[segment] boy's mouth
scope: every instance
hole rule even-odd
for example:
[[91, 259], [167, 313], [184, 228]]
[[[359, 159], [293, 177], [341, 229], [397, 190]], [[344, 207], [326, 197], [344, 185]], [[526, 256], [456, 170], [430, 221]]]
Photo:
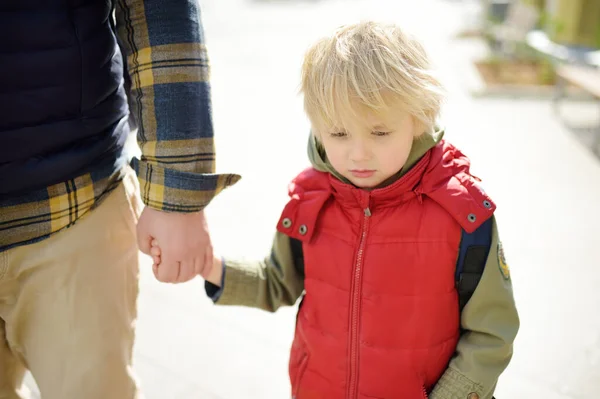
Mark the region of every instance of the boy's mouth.
[[372, 176], [375, 172], [375, 170], [357, 169], [353, 169], [355, 170], [350, 170], [351, 173], [354, 177], [359, 178], [368, 178]]

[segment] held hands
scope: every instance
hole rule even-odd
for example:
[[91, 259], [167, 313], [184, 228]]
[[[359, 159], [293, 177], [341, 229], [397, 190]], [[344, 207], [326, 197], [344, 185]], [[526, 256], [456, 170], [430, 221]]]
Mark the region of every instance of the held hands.
[[[217, 256], [213, 256], [212, 263], [211, 267], [206, 267], [202, 270], [197, 270], [197, 274], [204, 278], [208, 281], [217, 286], [221, 286], [223, 267], [221, 259]], [[158, 276], [159, 270], [161, 263], [161, 255], [162, 251], [158, 242], [155, 238], [153, 241], [152, 239], [150, 254], [153, 260], [153, 271], [156, 277]]]
[[142, 213], [137, 226], [138, 246], [143, 253], [150, 255], [152, 250], [158, 255], [152, 255], [154, 260], [153, 270], [156, 278], [161, 282], [178, 283], [189, 281], [197, 275], [208, 276], [213, 266], [214, 261], [213, 250], [208, 228], [203, 211], [194, 213], [172, 213], [156, 210], [146, 206]]

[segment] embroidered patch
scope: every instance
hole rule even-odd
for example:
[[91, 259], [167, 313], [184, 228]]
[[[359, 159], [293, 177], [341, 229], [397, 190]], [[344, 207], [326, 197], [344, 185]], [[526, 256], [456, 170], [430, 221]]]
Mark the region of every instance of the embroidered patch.
[[503, 277], [507, 280], [510, 279], [510, 270], [507, 264], [502, 244], [503, 243], [499, 242], [497, 251], [498, 257], [498, 262], [499, 268]]

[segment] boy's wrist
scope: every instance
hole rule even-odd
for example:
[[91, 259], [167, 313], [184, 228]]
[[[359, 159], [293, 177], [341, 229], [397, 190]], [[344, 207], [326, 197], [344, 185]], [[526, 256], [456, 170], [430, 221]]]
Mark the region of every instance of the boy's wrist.
[[205, 280], [218, 287], [222, 287], [223, 265], [222, 259], [220, 257], [214, 256], [213, 260], [213, 264], [209, 273]]

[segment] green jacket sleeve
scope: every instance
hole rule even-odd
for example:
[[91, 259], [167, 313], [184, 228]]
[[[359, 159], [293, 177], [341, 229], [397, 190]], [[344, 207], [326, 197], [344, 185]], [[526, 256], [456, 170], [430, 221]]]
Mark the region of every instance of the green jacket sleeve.
[[455, 356], [430, 395], [430, 399], [491, 399], [499, 377], [508, 365], [513, 354], [513, 343], [519, 328], [519, 319], [513, 296], [513, 289], [498, 233], [496, 222], [494, 219], [491, 247], [482, 277], [476, 290], [463, 310], [461, 317], [461, 326], [465, 331], [458, 343]]
[[228, 259], [224, 259], [225, 275], [222, 291], [216, 303], [220, 305], [235, 305], [253, 307], [272, 312], [276, 311], [281, 306], [293, 306], [304, 290], [304, 277], [302, 268], [295, 264], [291, 248], [291, 239], [282, 233], [276, 232], [270, 256], [261, 261], [243, 261]]

